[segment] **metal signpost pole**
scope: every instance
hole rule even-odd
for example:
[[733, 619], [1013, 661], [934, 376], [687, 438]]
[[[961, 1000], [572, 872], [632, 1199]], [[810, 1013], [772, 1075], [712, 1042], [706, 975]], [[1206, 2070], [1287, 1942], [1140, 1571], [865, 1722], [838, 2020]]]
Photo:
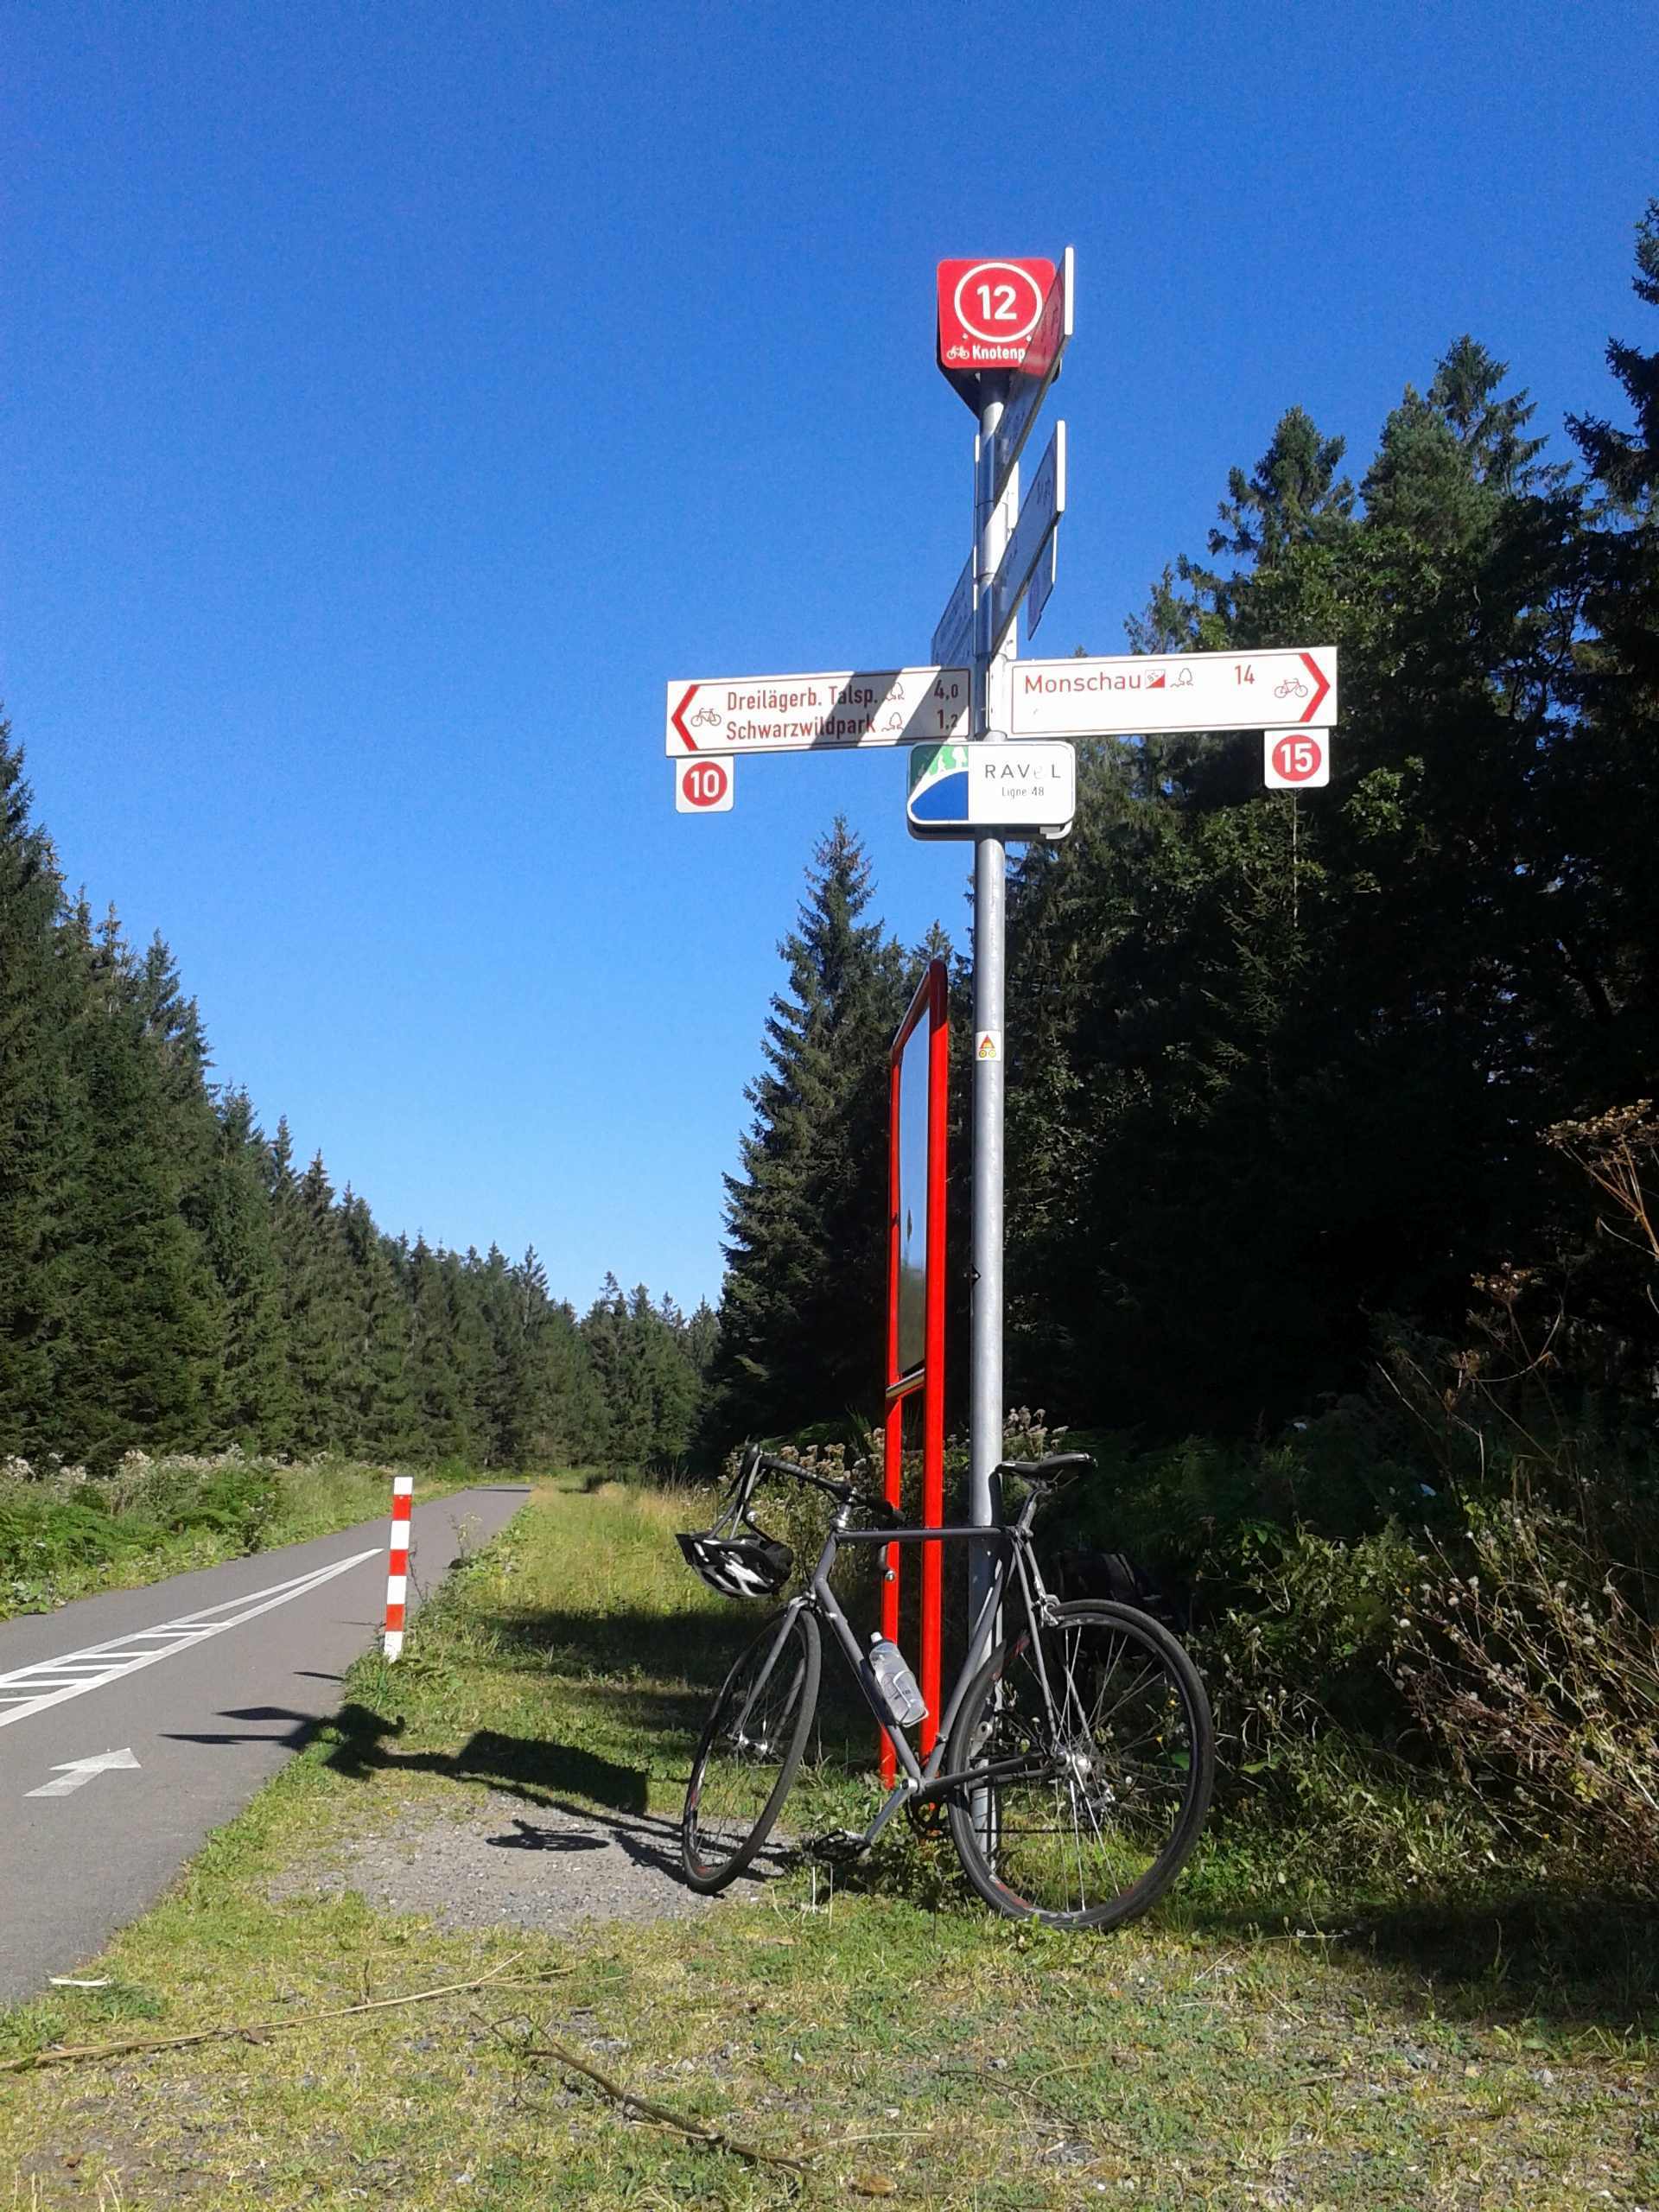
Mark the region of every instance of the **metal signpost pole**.
[[[987, 1528], [995, 1522], [995, 1470], [1002, 1456], [1004, 1437], [1003, 1365], [1004, 988], [1006, 846], [1000, 836], [982, 834], [975, 839], [974, 919], [975, 1046], [973, 1099], [969, 1521]], [[992, 585], [1007, 535], [1006, 505], [994, 498], [996, 430], [1004, 410], [1003, 379], [982, 379], [976, 484], [976, 565], [979, 589], [973, 654], [972, 738], [983, 739], [993, 726], [995, 673]], [[993, 1569], [989, 1547], [970, 1546], [969, 1620], [976, 1618]], [[995, 1628], [989, 1625], [982, 1649], [988, 1649]]]

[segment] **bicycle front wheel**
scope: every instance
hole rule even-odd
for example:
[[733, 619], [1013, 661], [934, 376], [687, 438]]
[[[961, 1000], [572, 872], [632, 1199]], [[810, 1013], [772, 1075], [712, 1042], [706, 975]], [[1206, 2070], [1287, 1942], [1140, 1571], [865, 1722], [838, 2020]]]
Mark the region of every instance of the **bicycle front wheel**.
[[739, 1657], [719, 1693], [694, 1758], [682, 1821], [683, 1864], [689, 1886], [705, 1894], [720, 1891], [751, 1864], [766, 1840], [798, 1770], [817, 1701], [822, 1641], [812, 1615], [801, 1610], [772, 1620]]
[[1192, 1662], [1172, 1635], [1135, 1607], [1084, 1601], [1056, 1608], [1053, 1620], [994, 1652], [970, 1687], [951, 1737], [950, 1770], [982, 1770], [984, 1782], [965, 1784], [947, 1808], [952, 1837], [969, 1880], [988, 1903], [1004, 1915], [1071, 1927], [1109, 1928], [1141, 1914], [1169, 1886], [1195, 1845], [1214, 1786], [1214, 1732], [1207, 1697]]

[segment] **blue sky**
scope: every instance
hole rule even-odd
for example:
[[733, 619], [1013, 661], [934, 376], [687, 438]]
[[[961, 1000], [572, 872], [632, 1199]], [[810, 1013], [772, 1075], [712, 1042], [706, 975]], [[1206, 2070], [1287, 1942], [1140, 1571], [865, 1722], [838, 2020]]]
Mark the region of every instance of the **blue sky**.
[[841, 808], [869, 844], [885, 918], [911, 941], [936, 917], [963, 933], [966, 851], [908, 842], [899, 754], [747, 760], [729, 817], [677, 817], [661, 735], [667, 678], [919, 662], [967, 548], [972, 420], [932, 365], [932, 271], [941, 257], [1077, 252], [1077, 332], [1048, 415], [1070, 423], [1071, 498], [1044, 648], [1111, 652], [1165, 561], [1202, 544], [1229, 467], [1256, 460], [1285, 407], [1305, 404], [1362, 470], [1384, 412], [1465, 329], [1510, 362], [1554, 434], [1566, 410], [1615, 407], [1601, 354], [1613, 332], [1652, 344], [1630, 289], [1633, 226], [1659, 183], [1659, 15], [1648, 0], [1257, 7], [689, 6], [17, 4], [1, 14], [6, 500], [0, 535], [0, 686], [67, 873], [141, 941], [160, 929], [200, 1001], [219, 1065], [397, 1231], [542, 1251], [556, 1289], [585, 1305], [607, 1268], [688, 1301], [718, 1292], [721, 1191], [810, 846]]

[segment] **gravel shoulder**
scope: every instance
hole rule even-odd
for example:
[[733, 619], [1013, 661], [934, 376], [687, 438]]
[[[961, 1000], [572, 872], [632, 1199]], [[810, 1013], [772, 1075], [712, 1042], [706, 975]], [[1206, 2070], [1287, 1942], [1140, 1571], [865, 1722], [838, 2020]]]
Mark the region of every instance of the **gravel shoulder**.
[[779, 1853], [762, 1853], [753, 1878], [739, 1880], [715, 1899], [691, 1891], [680, 1875], [677, 1824], [667, 1818], [548, 1808], [527, 1819], [523, 1797], [491, 1790], [465, 1804], [405, 1804], [393, 1817], [346, 1840], [325, 1866], [286, 1869], [266, 1886], [272, 1903], [357, 1895], [377, 1911], [419, 1914], [449, 1932], [511, 1929], [559, 1935], [611, 1923], [694, 1919], [730, 1903], [755, 1901], [785, 1868]]

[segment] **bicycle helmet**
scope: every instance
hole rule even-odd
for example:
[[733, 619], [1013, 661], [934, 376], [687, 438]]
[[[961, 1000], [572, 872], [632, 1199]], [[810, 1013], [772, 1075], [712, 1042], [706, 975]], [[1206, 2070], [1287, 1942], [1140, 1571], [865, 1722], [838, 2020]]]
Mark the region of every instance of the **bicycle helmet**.
[[685, 1559], [704, 1581], [720, 1594], [735, 1598], [775, 1597], [783, 1591], [793, 1567], [791, 1548], [760, 1529], [749, 1514], [750, 1501], [760, 1476], [760, 1450], [753, 1446], [745, 1453], [732, 1495], [714, 1523], [703, 1531], [677, 1533], [677, 1541]]
[[760, 1532], [751, 1537], [724, 1535], [712, 1530], [678, 1534], [677, 1540], [688, 1562], [709, 1586], [722, 1595], [736, 1598], [777, 1596], [787, 1583], [794, 1561], [791, 1548]]

